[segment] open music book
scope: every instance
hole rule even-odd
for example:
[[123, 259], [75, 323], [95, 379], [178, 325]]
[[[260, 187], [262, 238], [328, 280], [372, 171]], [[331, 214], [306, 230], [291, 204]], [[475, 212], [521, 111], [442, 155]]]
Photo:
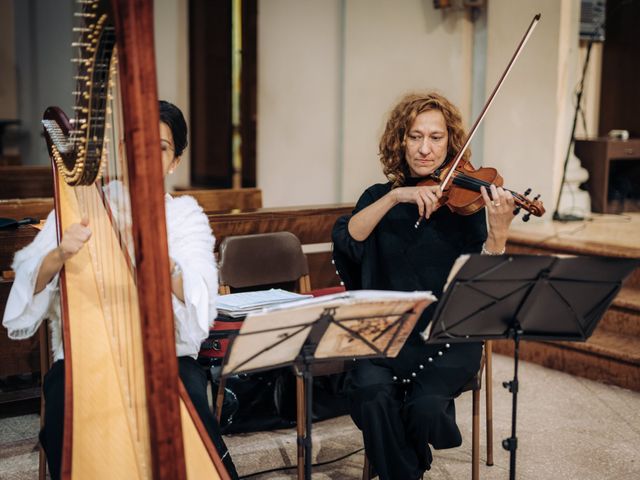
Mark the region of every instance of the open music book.
[[316, 361], [344, 358], [383, 356], [393, 357], [397, 355], [423, 310], [437, 299], [429, 292], [406, 292], [362, 290], [350, 291], [283, 304], [247, 316], [239, 333], [234, 339], [223, 369], [223, 375], [262, 370], [290, 364], [295, 360], [316, 324], [323, 322], [314, 355]]

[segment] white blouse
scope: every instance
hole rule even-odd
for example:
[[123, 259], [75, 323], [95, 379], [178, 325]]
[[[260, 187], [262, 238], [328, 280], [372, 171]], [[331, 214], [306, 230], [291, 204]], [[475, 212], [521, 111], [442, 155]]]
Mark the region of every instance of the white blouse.
[[[206, 215], [193, 197], [185, 196], [174, 198], [167, 194], [165, 200], [169, 255], [178, 265], [182, 271], [184, 295], [184, 303], [172, 294], [172, 301], [175, 325], [176, 349], [178, 356], [189, 356], [196, 358], [202, 342], [207, 337], [216, 315], [215, 301], [218, 289], [218, 276], [213, 252], [215, 240]], [[15, 279], [8, 298], [2, 324], [8, 331], [8, 337], [17, 340], [26, 339], [35, 333], [45, 318], [49, 320], [54, 361], [64, 358], [61, 335], [59, 277], [55, 276], [41, 292], [34, 294], [35, 284], [40, 266], [45, 256], [57, 246], [55, 216], [53, 210], [49, 215], [42, 230], [38, 233], [32, 243], [15, 254], [12, 267], [15, 272]]]

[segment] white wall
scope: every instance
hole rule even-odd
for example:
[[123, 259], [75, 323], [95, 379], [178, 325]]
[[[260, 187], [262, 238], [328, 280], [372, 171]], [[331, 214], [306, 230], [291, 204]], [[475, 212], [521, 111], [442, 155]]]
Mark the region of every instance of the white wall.
[[340, 98], [341, 78], [341, 0], [261, 0], [258, 5], [258, 51], [257, 168], [258, 186], [262, 189], [264, 206], [329, 203], [337, 199], [337, 174], [340, 142], [341, 110]]
[[[476, 29], [463, 11], [434, 11], [433, 2], [413, 0], [337, 0], [321, 2], [310, 0], [263, 0], [259, 5], [258, 130], [258, 183], [267, 206], [354, 201], [368, 184], [383, 180], [377, 156], [377, 145], [387, 112], [404, 92], [436, 88], [458, 104], [469, 127], [472, 107], [475, 115], [494, 86], [535, 13], [542, 12], [542, 20], [525, 49], [485, 121], [479, 144], [481, 164], [498, 168], [508, 186], [521, 191], [529, 187], [541, 194], [548, 211], [553, 212], [573, 116], [573, 97], [578, 71], [578, 28], [580, 4], [579, 0], [491, 0]], [[479, 92], [474, 81], [483, 65], [473, 65], [473, 54], [476, 61], [485, 61], [485, 93]], [[486, 34], [486, 50], [474, 44], [474, 39], [483, 41]]]
[[336, 0], [320, 2], [312, 0], [263, 0], [259, 4], [258, 45], [258, 186], [262, 189], [265, 206], [275, 206], [355, 201], [367, 185], [384, 180], [377, 154], [378, 142], [388, 113], [398, 99], [408, 91], [437, 89], [458, 104], [467, 119], [471, 110], [472, 26], [464, 11], [442, 11], [433, 9], [433, 2], [422, 0]]
[[[170, 101], [181, 109], [188, 124], [190, 119], [189, 96], [189, 40], [188, 17], [188, 0], [154, 0], [154, 32], [157, 76], [158, 80], [158, 93], [159, 99]], [[182, 157], [181, 163], [174, 173], [166, 178], [165, 185], [168, 190], [172, 190], [174, 186], [188, 186], [190, 182], [190, 152], [188, 147]]]
[[346, 5], [346, 28], [344, 94], [344, 139], [342, 168], [343, 184], [341, 196], [334, 200], [355, 201], [367, 186], [375, 182], [385, 181], [377, 155], [379, 138], [382, 133], [387, 114], [404, 93], [417, 90], [436, 89], [456, 103], [468, 114], [471, 67], [466, 41], [468, 33], [464, 12], [444, 12], [433, 9], [433, 2], [405, 0], [401, 2], [386, 0], [347, 0]]
[[548, 213], [545, 219], [550, 219], [562, 173], [562, 168], [570, 136], [570, 128], [573, 115], [572, 96], [575, 85], [578, 53], [579, 2], [575, 0], [522, 0], [515, 2], [508, 0], [493, 0], [488, 3], [487, 92], [492, 90], [526, 28], [536, 12], [543, 14], [540, 22], [500, 93], [485, 121], [484, 132], [484, 165], [496, 167], [505, 179], [505, 185], [519, 191], [532, 187], [533, 195], [540, 193]]

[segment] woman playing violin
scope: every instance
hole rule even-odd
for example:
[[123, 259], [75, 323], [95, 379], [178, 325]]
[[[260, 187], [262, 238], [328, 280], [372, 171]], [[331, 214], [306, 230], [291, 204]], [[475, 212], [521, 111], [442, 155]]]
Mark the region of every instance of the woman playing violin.
[[[480, 189], [486, 207], [473, 214], [463, 216], [442, 205], [443, 194], [439, 185], [419, 186], [419, 182], [445, 165], [458, 153], [466, 138], [459, 111], [449, 100], [436, 93], [406, 95], [392, 110], [378, 148], [388, 183], [373, 185], [365, 190], [351, 215], [338, 220], [333, 230], [334, 256], [340, 274], [348, 288], [358, 288], [406, 291], [430, 290], [439, 298], [453, 263], [459, 255], [467, 253], [503, 254], [509, 226], [514, 217], [514, 201], [511, 193], [493, 185]], [[419, 479], [432, 462], [430, 446], [436, 449], [452, 448], [461, 445], [461, 435], [455, 421], [454, 397], [479, 370], [482, 346], [478, 343], [442, 345], [425, 344], [419, 336], [432, 317], [436, 305], [431, 305], [423, 314], [397, 358], [360, 360], [348, 376], [348, 391], [351, 417], [362, 431], [367, 455], [381, 480]], [[422, 221], [414, 228], [418, 215]]]

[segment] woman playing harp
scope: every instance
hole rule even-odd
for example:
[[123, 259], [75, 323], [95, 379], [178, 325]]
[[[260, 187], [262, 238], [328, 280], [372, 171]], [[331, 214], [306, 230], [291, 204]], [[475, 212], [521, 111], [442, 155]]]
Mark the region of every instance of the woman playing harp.
[[[195, 200], [188, 196], [173, 198], [166, 193], [165, 205], [170, 261], [172, 298], [176, 337], [176, 347], [180, 377], [231, 478], [238, 478], [235, 469], [207, 401], [205, 372], [195, 360], [201, 343], [208, 335], [210, 325], [215, 317], [215, 300], [217, 292], [217, 272], [213, 254], [214, 240], [207, 218]], [[31, 244], [16, 253], [13, 265], [16, 276], [6, 307], [3, 323], [12, 339], [26, 339], [35, 333], [44, 319], [49, 318], [54, 363], [44, 379], [43, 390], [45, 401], [45, 422], [39, 440], [46, 452], [52, 479], [60, 478], [62, 451], [64, 399], [64, 355], [61, 335], [60, 314], [59, 273], [64, 264], [81, 250], [92, 235], [92, 225], [87, 218], [68, 227], [57, 244], [55, 216], [51, 211], [43, 228]], [[179, 163], [187, 142], [187, 126], [181, 111], [171, 103], [160, 101], [160, 132], [162, 155], [162, 168], [165, 175], [172, 173]], [[115, 218], [127, 218], [127, 201], [116, 200], [123, 186], [117, 180], [106, 184], [103, 189], [112, 199], [112, 205], [119, 205], [123, 211], [112, 211]]]

